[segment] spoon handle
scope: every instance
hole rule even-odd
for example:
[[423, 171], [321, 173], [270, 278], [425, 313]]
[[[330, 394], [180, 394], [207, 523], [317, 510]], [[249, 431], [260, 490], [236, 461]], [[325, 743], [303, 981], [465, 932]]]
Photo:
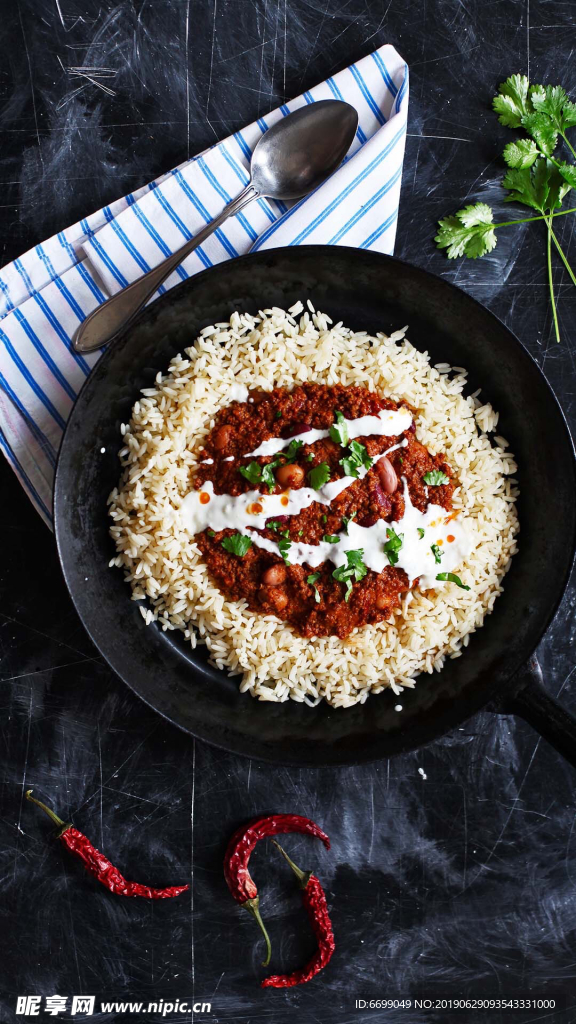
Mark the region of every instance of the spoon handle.
[[250, 182], [238, 196], [227, 205], [216, 218], [209, 223], [164, 261], [101, 304], [81, 323], [74, 336], [73, 347], [79, 353], [91, 352], [114, 340], [133, 320], [140, 310], [168, 276], [188, 255], [200, 245], [226, 220], [237, 213], [245, 206], [260, 195], [254, 185]]

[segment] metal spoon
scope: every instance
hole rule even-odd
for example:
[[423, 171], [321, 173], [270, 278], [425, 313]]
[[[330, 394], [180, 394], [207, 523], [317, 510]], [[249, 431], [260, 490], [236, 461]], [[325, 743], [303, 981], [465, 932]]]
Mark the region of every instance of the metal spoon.
[[251, 162], [251, 180], [241, 193], [215, 218], [167, 259], [103, 303], [81, 323], [72, 343], [77, 352], [87, 353], [115, 340], [172, 271], [229, 217], [234, 215], [259, 196], [280, 200], [292, 200], [303, 197], [321, 185], [341, 163], [353, 140], [358, 124], [358, 112], [350, 105], [340, 100], [322, 100], [298, 109], [278, 122], [263, 135], [254, 149]]

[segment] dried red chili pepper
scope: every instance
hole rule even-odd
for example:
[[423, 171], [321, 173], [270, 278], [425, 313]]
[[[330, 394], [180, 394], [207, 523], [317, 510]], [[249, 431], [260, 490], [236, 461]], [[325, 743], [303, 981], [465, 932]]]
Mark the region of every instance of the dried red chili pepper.
[[227, 847], [224, 862], [224, 875], [233, 898], [255, 917], [265, 938], [267, 954], [262, 966], [267, 966], [271, 956], [270, 940], [260, 914], [258, 890], [248, 871], [249, 858], [258, 841], [278, 834], [299, 833], [312, 836], [321, 839], [326, 848], [330, 848], [330, 840], [320, 827], [311, 820], [301, 816], [287, 814], [269, 816], [254, 820], [247, 826], [243, 826], [234, 833]]
[[329, 915], [324, 891], [319, 879], [310, 872], [304, 872], [296, 866], [279, 844], [272, 840], [290, 865], [296, 875], [303, 890], [302, 899], [318, 942], [318, 949], [305, 967], [288, 975], [273, 975], [266, 978], [261, 982], [261, 987], [291, 987], [308, 982], [326, 966], [334, 952], [335, 944], [331, 921]]
[[153, 888], [138, 883], [127, 881], [124, 877], [103, 854], [94, 847], [87, 837], [70, 824], [63, 821], [46, 805], [32, 796], [32, 790], [27, 790], [26, 798], [43, 809], [53, 822], [61, 827], [57, 836], [69, 851], [82, 861], [86, 870], [111, 892], [128, 897], [141, 897], [154, 900], [174, 897], [189, 889], [189, 885], [160, 888]]

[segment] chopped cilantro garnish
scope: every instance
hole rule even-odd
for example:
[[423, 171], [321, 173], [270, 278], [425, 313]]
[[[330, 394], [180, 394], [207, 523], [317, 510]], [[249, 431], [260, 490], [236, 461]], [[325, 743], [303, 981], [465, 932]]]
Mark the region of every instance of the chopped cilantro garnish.
[[281, 463], [280, 459], [276, 458], [262, 468], [261, 481], [268, 487], [269, 493], [272, 493], [276, 485], [276, 480], [274, 474], [274, 469], [278, 467]]
[[303, 529], [300, 529], [297, 534], [300, 538], [303, 534]]
[[328, 518], [326, 514], [323, 514], [321, 517], [321, 521], [322, 523], [326, 523]]
[[356, 517], [358, 511], [354, 511], [350, 517], [342, 517], [342, 524], [344, 529], [348, 534], [348, 526], [351, 521]]
[[211, 529], [210, 528], [207, 532], [208, 536], [211, 538], [215, 537], [215, 531]]
[[389, 564], [393, 566], [397, 564], [399, 556], [398, 554], [403, 544], [403, 534], [397, 535], [392, 527], [386, 529], [386, 534], [388, 539], [384, 547], [384, 551], [387, 555]]
[[340, 537], [337, 535], [331, 535], [325, 534], [322, 538], [323, 542], [334, 544], [340, 542]]
[[221, 542], [223, 548], [228, 551], [242, 558], [253, 544], [250, 538], [238, 533], [236, 533], [231, 536], [225, 537]]
[[279, 540], [278, 545], [281, 555], [286, 565], [290, 565], [287, 556], [289, 550], [291, 546], [291, 542], [287, 539]]
[[335, 569], [332, 574], [335, 579], [346, 584], [346, 588], [345, 601], [348, 602], [352, 589], [352, 579], [359, 581], [367, 575], [367, 568], [363, 561], [363, 549], [346, 551], [347, 565], [342, 565]]
[[335, 411], [335, 420], [329, 431], [330, 439], [344, 447], [348, 446], [349, 436], [347, 423], [343, 415], [340, 411]]
[[306, 459], [310, 462], [314, 460], [314, 454], [311, 452], [307, 454]]
[[269, 520], [271, 521], [267, 524], [267, 528], [273, 530], [273, 531], [277, 531], [281, 525], [279, 521], [273, 520]]
[[288, 447], [285, 452], [283, 452], [285, 458], [288, 463], [294, 462], [300, 449], [303, 447], [303, 441], [294, 439], [290, 443]]
[[435, 562], [440, 565], [443, 553], [438, 544], [431, 544], [431, 550], [434, 556]]
[[437, 486], [449, 483], [449, 477], [443, 472], [439, 470], [432, 470], [423, 475], [423, 479], [424, 483], [434, 486]]
[[358, 470], [362, 467], [368, 470], [372, 464], [372, 460], [368, 454], [365, 446], [356, 441], [352, 441], [349, 445], [349, 455], [346, 456], [339, 460], [344, 470], [345, 475], [358, 479], [359, 474]]
[[260, 483], [262, 472], [260, 465], [255, 460], [247, 466], [243, 466], [239, 467], [239, 472], [252, 484]]
[[436, 577], [436, 580], [444, 582], [451, 582], [455, 584], [462, 589], [469, 591], [470, 587], [462, 583], [461, 579], [455, 574], [450, 572], [439, 573]]
[[320, 594], [315, 584], [320, 577], [321, 573], [314, 573], [307, 576], [307, 583], [313, 587], [315, 594], [315, 599], [316, 603], [320, 603], [321, 599]]
[[282, 412], [279, 410], [277, 410], [275, 414], [275, 419], [279, 419], [282, 418]]
[[323, 462], [309, 471], [308, 476], [309, 481], [312, 488], [318, 490], [326, 484], [330, 478], [330, 468], [327, 462]]
[[424, 539], [423, 538], [425, 534], [425, 530], [422, 528], [418, 528], [418, 532], [420, 539]]

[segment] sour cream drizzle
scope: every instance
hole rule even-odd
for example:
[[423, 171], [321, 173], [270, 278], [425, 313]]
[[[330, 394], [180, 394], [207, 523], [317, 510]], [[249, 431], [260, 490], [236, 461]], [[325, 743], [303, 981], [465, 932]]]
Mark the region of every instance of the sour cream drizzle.
[[[351, 520], [346, 532], [339, 533], [336, 544], [323, 541], [315, 546], [292, 541], [286, 556], [290, 564], [306, 564], [315, 569], [329, 559], [336, 567], [347, 564], [346, 551], [362, 549], [365, 566], [380, 574], [390, 563], [384, 547], [388, 540], [388, 531], [392, 530], [403, 539], [396, 566], [405, 571], [411, 583], [420, 576], [419, 588], [426, 589], [439, 586], [436, 577], [439, 573], [454, 571], [465, 559], [473, 548], [472, 539], [465, 525], [439, 505], [430, 504], [425, 513], [421, 512], [412, 504], [407, 483], [403, 476], [402, 480], [405, 511], [401, 520], [392, 522], [380, 520], [370, 527], [362, 527]], [[278, 544], [254, 531], [264, 528], [268, 519], [281, 515], [295, 515], [315, 501], [329, 505], [336, 495], [333, 488], [341, 484], [337, 494], [354, 482], [354, 478], [346, 477], [315, 490], [306, 487], [281, 494], [264, 495], [257, 491], [250, 491], [236, 497], [214, 494], [212, 482], [208, 481], [200, 491], [193, 490], [186, 495], [180, 509], [181, 523], [192, 536], [209, 527], [216, 532], [226, 529], [233, 529], [250, 538], [256, 546], [282, 557]], [[432, 544], [441, 552], [440, 562], [436, 562]], [[404, 447], [406, 440], [393, 448]]]
[[[184, 526], [192, 534], [196, 534], [209, 527], [217, 532], [226, 529], [232, 529], [250, 536], [260, 547], [266, 547], [265, 538], [245, 532], [251, 527], [264, 528], [267, 519], [280, 515], [295, 515], [315, 502], [328, 505], [344, 490], [355, 482], [356, 478], [346, 476], [328, 483], [318, 490], [304, 487], [279, 494], [262, 494], [254, 489], [235, 497], [226, 494], [215, 495], [211, 481], [207, 481], [200, 491], [192, 490], [184, 497], [180, 512]], [[409, 443], [405, 440], [374, 459], [373, 465], [391, 451], [405, 446]], [[357, 479], [362, 479], [369, 470], [360, 466]]]
[[[369, 415], [346, 421], [350, 440], [363, 436], [395, 436], [403, 433], [412, 424], [412, 415], [406, 408], [396, 410], [382, 410], [376, 415]], [[311, 429], [288, 438], [275, 437], [265, 441], [254, 451], [247, 453], [245, 457], [267, 456], [276, 454], [288, 447], [294, 440], [300, 440], [308, 444], [329, 437], [329, 430]]]

